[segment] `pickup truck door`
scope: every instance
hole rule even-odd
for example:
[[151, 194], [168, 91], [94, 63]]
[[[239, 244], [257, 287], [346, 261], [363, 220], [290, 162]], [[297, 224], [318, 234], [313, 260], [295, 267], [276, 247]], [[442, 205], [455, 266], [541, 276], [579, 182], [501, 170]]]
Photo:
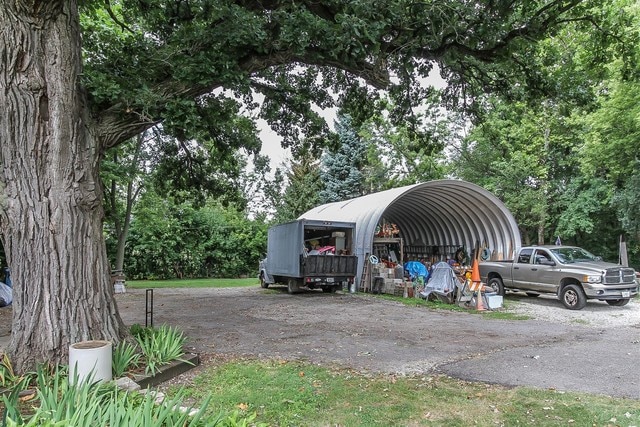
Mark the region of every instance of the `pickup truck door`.
[[557, 275], [553, 273], [557, 267], [549, 264], [553, 262], [553, 259], [547, 250], [543, 249], [535, 249], [532, 258], [532, 274], [530, 288], [544, 292], [555, 292], [557, 288]]
[[523, 248], [518, 255], [512, 266], [512, 273], [513, 287], [521, 289], [529, 289], [531, 279], [533, 275], [531, 269], [532, 268], [531, 261], [531, 257], [533, 250], [532, 248]]

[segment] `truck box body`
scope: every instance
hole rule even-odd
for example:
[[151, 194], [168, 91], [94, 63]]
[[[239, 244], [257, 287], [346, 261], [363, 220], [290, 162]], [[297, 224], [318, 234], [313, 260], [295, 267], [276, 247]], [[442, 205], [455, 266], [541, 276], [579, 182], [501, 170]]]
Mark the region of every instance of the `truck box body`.
[[[355, 223], [300, 219], [294, 221], [273, 226], [268, 231], [267, 256], [261, 264], [260, 271], [261, 283], [283, 283], [294, 287], [306, 285], [336, 288], [342, 286], [342, 282], [353, 281], [357, 271], [357, 256], [353, 255], [355, 235]], [[312, 242], [323, 248], [325, 252], [321, 254], [311, 254]]]
[[301, 266], [299, 258], [304, 249], [304, 221], [296, 221], [273, 226], [268, 231], [267, 256], [269, 271], [270, 275], [278, 275], [296, 277], [302, 277]]

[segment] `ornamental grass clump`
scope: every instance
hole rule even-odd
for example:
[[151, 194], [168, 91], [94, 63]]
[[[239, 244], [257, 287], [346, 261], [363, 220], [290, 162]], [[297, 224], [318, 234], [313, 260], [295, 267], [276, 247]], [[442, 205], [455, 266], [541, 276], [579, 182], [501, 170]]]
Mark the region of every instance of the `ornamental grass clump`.
[[22, 380], [23, 378], [15, 374], [13, 367], [9, 358], [6, 353], [2, 353], [0, 364], [0, 385], [3, 389], [10, 388], [14, 385]]
[[159, 404], [155, 400], [155, 395], [151, 393], [142, 394], [125, 392], [118, 389], [113, 382], [100, 383], [88, 381], [70, 384], [65, 369], [59, 369], [52, 373], [45, 369], [39, 367], [35, 387], [38, 391], [32, 407], [25, 414], [21, 413], [17, 397], [3, 395], [2, 399], [5, 409], [5, 426], [36, 426], [119, 426], [136, 427], [187, 426], [191, 427], [225, 425], [224, 415], [212, 419], [203, 416], [209, 404], [209, 398], [201, 403], [199, 410], [195, 411], [193, 407], [182, 408], [183, 395], [181, 392]]
[[144, 356], [145, 372], [147, 374], [155, 375], [161, 366], [175, 360], [189, 363], [181, 358], [184, 354], [183, 348], [186, 338], [180, 330], [164, 325], [157, 329], [146, 328], [140, 333], [136, 335], [136, 339]]
[[131, 343], [126, 341], [122, 341], [114, 348], [112, 358], [112, 370], [113, 376], [117, 378], [122, 376], [127, 372], [133, 369], [136, 369], [140, 366], [141, 354], [136, 346]]

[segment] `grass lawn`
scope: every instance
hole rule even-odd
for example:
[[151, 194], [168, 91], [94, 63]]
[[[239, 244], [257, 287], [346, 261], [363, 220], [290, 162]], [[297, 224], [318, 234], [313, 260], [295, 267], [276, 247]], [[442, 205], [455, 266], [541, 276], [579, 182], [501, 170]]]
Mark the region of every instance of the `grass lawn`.
[[[540, 390], [522, 387], [510, 388], [490, 384], [469, 382], [437, 375], [402, 376], [365, 374], [350, 370], [282, 360], [243, 360], [215, 360], [183, 390], [190, 400], [199, 401], [206, 396], [212, 395], [210, 411], [214, 413], [238, 411], [241, 416], [256, 414], [254, 425], [281, 426], [465, 426], [636, 426], [640, 425], [640, 400], [623, 399], [553, 390]], [[177, 392], [179, 388], [174, 385], [169, 394]]]
[[126, 280], [126, 286], [129, 287], [142, 289], [149, 288], [177, 288], [184, 287], [203, 288], [208, 287], [215, 288], [238, 287], [254, 286], [259, 285], [258, 279], [254, 277], [255, 278], [231, 279], [182, 279], [160, 280]]

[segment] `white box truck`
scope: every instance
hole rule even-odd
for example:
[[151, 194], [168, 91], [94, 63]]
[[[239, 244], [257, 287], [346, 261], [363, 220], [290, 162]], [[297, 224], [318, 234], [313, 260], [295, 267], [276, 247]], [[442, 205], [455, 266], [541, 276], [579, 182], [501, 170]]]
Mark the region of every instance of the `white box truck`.
[[357, 257], [354, 253], [355, 246], [355, 223], [317, 220], [298, 219], [293, 221], [273, 226], [268, 230], [267, 257], [260, 262], [259, 280], [263, 288], [276, 283], [286, 285], [289, 293], [299, 293], [302, 286], [311, 289], [321, 289], [325, 292], [334, 292], [345, 287], [349, 288], [355, 279], [358, 262]]

